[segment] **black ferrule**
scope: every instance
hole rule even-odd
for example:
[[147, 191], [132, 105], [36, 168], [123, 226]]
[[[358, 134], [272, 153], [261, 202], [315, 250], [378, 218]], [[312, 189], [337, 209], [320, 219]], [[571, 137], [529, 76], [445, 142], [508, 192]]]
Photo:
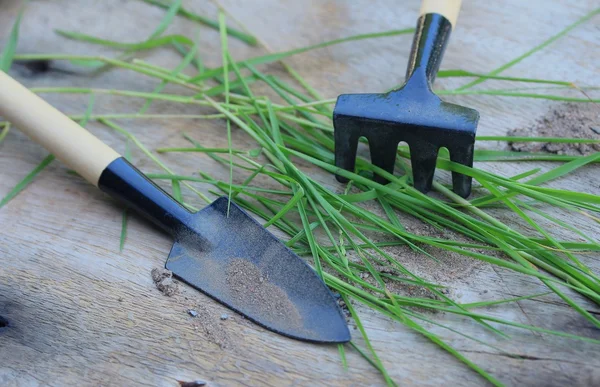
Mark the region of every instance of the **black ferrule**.
[[410, 55], [406, 78], [407, 82], [412, 77], [418, 77], [426, 79], [431, 87], [441, 63], [444, 52], [452, 30], [452, 25], [446, 18], [439, 14], [434, 13], [430, 13], [421, 16], [418, 20]]
[[192, 214], [171, 196], [148, 178], [134, 166], [122, 157], [111, 162], [102, 173], [97, 186], [104, 192], [139, 212], [171, 235], [176, 236], [179, 232], [188, 227]]

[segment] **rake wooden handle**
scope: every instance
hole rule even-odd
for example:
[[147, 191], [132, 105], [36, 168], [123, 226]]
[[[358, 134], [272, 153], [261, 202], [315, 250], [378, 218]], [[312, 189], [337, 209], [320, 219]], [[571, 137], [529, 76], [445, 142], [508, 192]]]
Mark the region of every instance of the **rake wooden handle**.
[[45, 147], [60, 160], [79, 174], [96, 187], [102, 173], [108, 165], [120, 156], [119, 154], [96, 137], [15, 80], [4, 72], [0, 71], [0, 114], [8, 121], [12, 123], [36, 142]]
[[431, 13], [435, 13], [440, 14], [446, 18], [452, 25], [454, 27], [456, 23], [460, 9], [462, 0], [423, 0], [420, 11], [420, 15], [423, 15]]

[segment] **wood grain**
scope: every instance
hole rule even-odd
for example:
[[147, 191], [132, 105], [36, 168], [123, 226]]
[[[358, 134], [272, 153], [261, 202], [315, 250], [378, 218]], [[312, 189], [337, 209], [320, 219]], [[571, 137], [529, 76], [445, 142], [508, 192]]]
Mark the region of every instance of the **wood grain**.
[[[162, 296], [153, 285], [149, 271], [164, 264], [171, 241], [133, 214], [124, 252], [118, 253], [122, 209], [56, 161], [21, 194], [0, 210], [0, 312], [12, 325], [0, 331], [0, 385], [138, 385], [177, 386], [176, 380], [207, 380], [211, 386], [240, 385], [383, 385], [382, 377], [354, 351], [347, 349], [349, 370], [342, 368], [336, 347], [304, 344], [278, 336], [234, 316], [220, 325], [234, 345], [224, 349], [209, 341], [186, 310], [202, 303], [215, 317], [230, 311], [183, 285], [179, 296]], [[441, 68], [486, 72], [500, 66], [547, 39], [597, 6], [594, 0], [569, 0], [558, 2], [513, 0], [502, 2], [465, 1]], [[359, 33], [412, 27], [419, 13], [419, 0], [400, 2], [389, 0], [257, 1], [225, 0], [223, 6], [277, 52]], [[511, 339], [501, 338], [465, 319], [437, 313], [433, 319], [520, 357], [508, 356], [436, 325], [424, 325], [508, 385], [596, 385], [600, 383], [598, 346], [514, 329], [504, 329]], [[18, 49], [19, 53], [76, 53], [115, 56], [110, 49], [68, 41], [52, 33], [53, 29], [79, 31], [109, 39], [134, 42], [147, 38], [165, 12], [135, 0], [108, 0], [100, 2], [81, 0], [33, 1], [24, 17]], [[402, 82], [411, 41], [409, 35], [340, 45], [296, 56], [286, 60], [328, 99], [344, 92], [379, 92]], [[364, 308], [359, 308], [370, 338], [393, 379], [401, 385], [482, 385], [483, 379], [423, 337]], [[600, 18], [596, 18], [503, 74], [515, 76], [568, 80], [582, 85], [597, 84]], [[457, 301], [468, 302], [542, 293], [545, 287], [533, 279], [488, 265], [477, 265], [465, 275], [445, 278]], [[529, 125], [557, 103], [539, 100], [462, 95], [446, 99], [481, 111], [480, 135], [504, 134], [511, 128]], [[522, 301], [481, 311], [518, 322], [599, 338], [600, 332], [556, 297], [548, 295], [533, 301]], [[180, 133], [189, 133], [207, 146], [226, 146], [223, 122], [179, 120], [130, 120], [118, 121], [150, 147], [186, 145]], [[152, 91], [158, 82], [120, 69], [93, 76], [56, 71], [34, 76], [17, 67], [11, 74], [28, 86], [74, 86]], [[14, 129], [0, 146], [0, 197], [4, 195], [48, 154]], [[191, 174], [201, 169], [221, 178], [228, 172], [204, 156], [167, 154], [161, 160], [178, 172]], [[551, 185], [600, 194], [597, 166], [589, 166]], [[135, 112], [143, 101], [99, 96], [94, 113]], [[218, 32], [201, 27], [203, 57], [209, 67], [220, 64]], [[88, 103], [87, 96], [44, 95], [56, 107], [68, 113], [82, 114]], [[548, 163], [509, 164], [491, 163], [479, 165], [499, 174], [512, 175], [538, 166], [546, 171], [553, 166]], [[0, 4], [0, 35], [5, 43], [20, 2], [7, 0]], [[123, 137], [91, 122], [89, 130], [121, 153], [125, 150]], [[147, 52], [145, 60], [174, 68], [180, 58], [170, 50]], [[555, 214], [591, 235], [599, 235], [599, 225], [564, 213]], [[237, 60], [266, 52], [231, 39], [230, 47]], [[217, 9], [208, 2], [187, 0], [185, 7], [214, 18]], [[198, 108], [156, 103], [152, 109], [162, 113], [197, 113]], [[180, 18], [167, 32], [194, 35], [198, 26]], [[133, 160], [145, 173], [159, 170], [138, 151], [134, 151]], [[237, 148], [252, 148], [252, 142], [240, 131], [234, 129], [233, 141]], [[336, 190], [340, 188], [332, 177], [314, 169], [313, 176]], [[452, 88], [465, 83], [463, 79], [438, 79], [437, 88]], [[185, 199], [200, 208], [204, 203], [188, 191]], [[582, 257], [598, 270], [598, 255]], [[488, 80], [481, 88], [509, 86]], [[266, 67], [275, 74], [283, 74], [279, 64]], [[513, 227], [526, 227], [513, 218], [506, 219]], [[68, 63], [55, 63], [61, 69], [74, 70]], [[441, 265], [439, 276], [453, 270]], [[592, 313], [600, 313], [596, 306], [589, 304]], [[355, 330], [358, 345], [364, 345]]]

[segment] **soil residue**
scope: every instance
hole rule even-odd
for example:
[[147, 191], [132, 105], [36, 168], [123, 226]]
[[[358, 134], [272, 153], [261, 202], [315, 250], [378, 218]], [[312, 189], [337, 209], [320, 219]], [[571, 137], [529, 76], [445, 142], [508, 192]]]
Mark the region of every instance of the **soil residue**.
[[237, 305], [244, 305], [248, 311], [255, 315], [260, 316], [262, 321], [267, 323], [278, 322], [293, 327], [301, 327], [303, 324], [301, 315], [284, 290], [269, 281], [268, 277], [255, 265], [251, 262], [245, 259], [233, 258], [228, 264], [226, 270], [226, 280], [231, 295], [236, 301]]
[[188, 314], [193, 317], [194, 327], [203, 332], [206, 339], [210, 342], [217, 345], [222, 349], [225, 349], [231, 347], [231, 341], [228, 334], [228, 329], [223, 325], [227, 323], [219, 319], [219, 316], [218, 316], [204, 305], [198, 303], [193, 310], [194, 314], [190, 314], [188, 309]]
[[[479, 260], [454, 252], [430, 246], [423, 243], [415, 243], [415, 247], [422, 249], [427, 255], [406, 245], [384, 247], [383, 250], [407, 270], [427, 282], [443, 286], [438, 288], [439, 292], [451, 298], [455, 298], [454, 288], [470, 281], [470, 277], [474, 275], [485, 263]], [[384, 258], [372, 262], [374, 268], [380, 275], [388, 291], [392, 293], [407, 297], [429, 299], [441, 299], [438, 295], [426, 287], [410, 282], [416, 280], [411, 275], [404, 273], [402, 269], [388, 262]], [[438, 228], [426, 223], [408, 214], [397, 212], [400, 223], [405, 227], [408, 232], [421, 236], [464, 242], [475, 242], [462, 235], [443, 227]], [[364, 202], [363, 207], [374, 214], [384, 218], [387, 216], [376, 202]], [[358, 275], [365, 281], [376, 287], [380, 287], [379, 283], [368, 271], [364, 270]], [[383, 234], [366, 232], [374, 242], [384, 242], [389, 241], [389, 237]], [[360, 258], [353, 250], [347, 250], [348, 259], [359, 264], [363, 264]], [[418, 308], [421, 312], [426, 310]], [[490, 252], [478, 251], [486, 253]]]
[[[458, 253], [418, 243], [414, 245], [426, 252], [429, 256], [408, 246], [396, 246], [383, 249], [409, 271], [427, 281], [444, 285], [459, 282], [473, 273], [476, 269], [482, 265], [481, 261]], [[475, 242], [458, 233], [446, 228], [438, 228], [423, 222], [415, 217], [397, 212], [399, 220], [408, 232], [421, 236], [450, 240], [458, 242]], [[375, 268], [381, 273], [409, 279], [414, 279], [402, 273], [401, 269], [388, 264], [378, 264]], [[412, 296], [422, 296], [412, 285], [395, 281], [388, 281], [405, 290], [405, 294]], [[370, 203], [365, 207], [370, 211], [383, 217], [387, 216], [376, 203]]]
[[336, 300], [337, 305], [338, 305], [347, 321], [351, 318], [351, 313], [346, 303], [341, 297], [339, 293], [335, 293], [334, 296]]
[[[568, 103], [549, 111], [546, 115], [539, 119], [531, 127], [513, 129], [508, 132], [507, 136], [530, 137], [558, 137], [571, 138], [594, 139], [600, 140], [600, 109], [594, 104], [578, 104]], [[532, 152], [544, 152], [568, 155], [586, 155], [600, 151], [600, 144], [568, 144], [521, 142], [512, 142], [508, 144], [513, 151]]]
[[160, 292], [166, 296], [170, 297], [178, 293], [178, 286], [177, 282], [173, 280], [171, 271], [161, 268], [154, 268], [151, 272], [152, 278], [155, 285]]
[[165, 295], [171, 297], [182, 306], [186, 306], [184, 310], [189, 317], [195, 330], [199, 332], [207, 341], [216, 345], [222, 349], [232, 348], [233, 346], [228, 334], [229, 328], [225, 326], [232, 323], [233, 319], [227, 315], [227, 319], [221, 318], [223, 309], [216, 307], [211, 308], [206, 305], [207, 300], [200, 300], [196, 297], [192, 296], [185, 287], [180, 289], [177, 281], [173, 279], [171, 271], [161, 268], [154, 268], [151, 272], [152, 278], [155, 285], [160, 292]]

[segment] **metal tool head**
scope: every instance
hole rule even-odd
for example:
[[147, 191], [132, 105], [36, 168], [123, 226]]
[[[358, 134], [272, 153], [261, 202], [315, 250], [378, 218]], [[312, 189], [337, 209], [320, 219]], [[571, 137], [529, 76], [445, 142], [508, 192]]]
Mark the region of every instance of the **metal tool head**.
[[350, 334], [344, 316], [331, 292], [310, 266], [285, 246], [272, 234], [231, 201], [228, 211], [228, 201], [225, 197], [217, 200], [194, 215], [190, 229], [179, 233], [169, 255], [166, 266], [178, 278], [265, 328], [295, 339], [320, 343], [343, 343], [350, 340]]
[[[443, 101], [430, 90], [436, 74], [451, 31], [451, 23], [441, 15], [433, 13], [420, 16], [418, 21], [410, 57], [405, 84], [399, 89], [383, 94], [347, 94], [339, 96], [333, 114], [336, 166], [354, 172], [358, 141], [363, 136], [368, 139], [372, 163], [388, 172], [393, 174], [399, 142], [403, 141], [409, 144], [413, 176], [413, 185], [420, 191], [427, 192], [431, 189], [439, 147], [447, 147], [452, 161], [472, 167], [475, 136], [479, 115], [476, 110]], [[461, 196], [466, 197], [470, 195], [472, 178], [453, 172], [453, 190]], [[376, 181], [385, 184], [388, 180], [376, 174]], [[338, 182], [348, 182], [344, 177], [337, 175]]]
[[[368, 140], [372, 163], [388, 172], [393, 174], [399, 142], [404, 141], [409, 145], [413, 175], [413, 184], [419, 191], [426, 192], [431, 189], [439, 147], [447, 147], [452, 161], [472, 167], [475, 136], [479, 115], [477, 111], [466, 107], [444, 102], [429, 89], [428, 85], [420, 84], [419, 78], [411, 78], [401, 89], [385, 94], [348, 94], [339, 96], [333, 115], [333, 120], [335, 131], [336, 165], [348, 170], [354, 170], [357, 145], [360, 137], [364, 136]], [[453, 187], [455, 192], [465, 198], [470, 194], [471, 177], [453, 172]], [[387, 183], [386, 179], [376, 175], [376, 182]], [[338, 180], [346, 181], [338, 175]]]

